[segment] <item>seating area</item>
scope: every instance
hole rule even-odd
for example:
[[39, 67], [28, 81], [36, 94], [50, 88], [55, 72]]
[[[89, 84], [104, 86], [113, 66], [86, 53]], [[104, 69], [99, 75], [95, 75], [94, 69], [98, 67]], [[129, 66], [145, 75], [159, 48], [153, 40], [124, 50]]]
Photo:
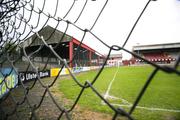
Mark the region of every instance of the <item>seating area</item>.
[[[177, 61], [175, 60], [179, 59], [180, 44], [179, 42], [177, 43], [167, 43], [157, 44], [145, 45], [141, 45], [133, 46], [133, 50], [132, 51], [137, 55], [142, 57], [147, 60], [151, 62], [153, 62], [157, 64], [172, 64], [172, 65], [176, 63]], [[133, 55], [131, 61], [135, 60], [135, 64], [145, 64], [148, 62], [145, 62], [145, 61], [134, 56]]]
[[[142, 56], [146, 59], [152, 62], [169, 63], [172, 61], [175, 61], [176, 59], [165, 53], [161, 52], [156, 52], [154, 53], [143, 53]], [[142, 60], [136, 60], [136, 62], [142, 62]]]

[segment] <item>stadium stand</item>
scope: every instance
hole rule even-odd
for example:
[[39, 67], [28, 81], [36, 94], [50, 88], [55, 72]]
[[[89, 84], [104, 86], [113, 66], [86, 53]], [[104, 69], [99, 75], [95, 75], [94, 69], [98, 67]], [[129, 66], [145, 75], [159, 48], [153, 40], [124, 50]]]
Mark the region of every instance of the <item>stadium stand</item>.
[[[179, 53], [180, 55], [180, 43], [168, 43], [164, 44], [160, 44], [148, 45], [143, 45], [133, 46], [133, 52], [148, 60], [149, 61], [159, 64], [173, 64], [175, 60], [179, 59], [178, 58]], [[140, 64], [145, 63], [143, 60], [137, 59], [133, 57], [132, 57], [131, 61], [135, 60], [135, 64], [140, 63]]]
[[[104, 56], [100, 53], [91, 48], [83, 43], [82, 43], [75, 38], [69, 35], [65, 34], [65, 35], [60, 31], [48, 25], [41, 30], [37, 33], [45, 39], [48, 45], [52, 45], [52, 47], [54, 47], [56, 52], [64, 59], [65, 59], [68, 61], [72, 61], [73, 57], [74, 58], [73, 62], [70, 62], [69, 65], [70, 67], [81, 66], [97, 66], [103, 63]], [[46, 46], [43, 46], [43, 47], [33, 59], [34, 62], [41, 63], [41, 64], [46, 63], [47, 60], [51, 66], [56, 67], [53, 65], [57, 65], [61, 64], [56, 57], [51, 54]], [[26, 39], [22, 46], [29, 46], [25, 48], [28, 55], [39, 48], [39, 46], [43, 45], [43, 42], [35, 35], [37, 34], [33, 34], [33, 35]], [[22, 58], [24, 62], [26, 60]], [[74, 54], [78, 53], [77, 54], [77, 55]], [[59, 43], [60, 40], [60, 45]]]

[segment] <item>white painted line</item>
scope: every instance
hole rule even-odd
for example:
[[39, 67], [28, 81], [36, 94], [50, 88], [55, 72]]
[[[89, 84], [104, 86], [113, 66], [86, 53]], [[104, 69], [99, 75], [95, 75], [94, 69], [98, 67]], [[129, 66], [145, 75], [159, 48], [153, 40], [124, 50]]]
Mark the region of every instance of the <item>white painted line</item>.
[[[170, 109], [160, 108], [148, 107], [136, 106], [137, 109], [142, 109], [154, 111], [159, 111], [172, 112], [180, 113], [180, 110], [174, 109]], [[111, 105], [123, 107], [131, 108], [132, 106], [132, 105], [118, 104], [111, 104]]]
[[[126, 100], [125, 99], [113, 96], [110, 96], [109, 93], [110, 90], [113, 82], [114, 82], [115, 79], [119, 70], [119, 65], [118, 68], [113, 77], [113, 78], [109, 84], [105, 94], [104, 97], [106, 100], [107, 98], [114, 99], [119, 99], [123, 101], [121, 102], [131, 105], [131, 103], [130, 103]], [[102, 103], [103, 103], [103, 102], [102, 101]]]
[[121, 100], [124, 104], [133, 105], [131, 103], [124, 99], [119, 97], [112, 96], [108, 95], [106, 99], [108, 98], [112, 99]]
[[115, 100], [120, 99], [122, 99], [114, 96], [108, 95], [107, 97], [111, 99], [117, 99]]
[[109, 92], [111, 88], [112, 84], [114, 81], [117, 75], [119, 69], [119, 65], [118, 68], [116, 72], [113, 77], [113, 78], [108, 86], [108, 90], [107, 88], [105, 95], [104, 96], [105, 100], [109, 95]]
[[[105, 95], [104, 96], [105, 99], [109, 98], [112, 99], [118, 99], [122, 100], [123, 103], [126, 103], [124, 104], [114, 104], [116, 103], [112, 104], [111, 105], [123, 107], [131, 108], [132, 107], [132, 103], [131, 103], [126, 100], [122, 98], [109, 95], [109, 92], [111, 88], [112, 84], [114, 81], [117, 75], [119, 69], [119, 65], [118, 68], [116, 72], [113, 77], [113, 78], [108, 86], [108, 90], [107, 88]], [[141, 109], [154, 111], [158, 111], [173, 112], [180, 113], [180, 110], [175, 109], [171, 109], [159, 108], [150, 107], [136, 106], [137, 109]], [[106, 104], [102, 101], [101, 100], [101, 104], [105, 105]]]

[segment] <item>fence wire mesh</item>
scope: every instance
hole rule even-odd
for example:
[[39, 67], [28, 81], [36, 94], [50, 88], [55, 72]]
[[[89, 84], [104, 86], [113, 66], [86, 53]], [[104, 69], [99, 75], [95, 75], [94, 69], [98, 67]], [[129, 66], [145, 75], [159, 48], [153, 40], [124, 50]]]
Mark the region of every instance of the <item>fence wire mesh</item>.
[[[5, 86], [10, 91], [0, 99], [0, 113], [1, 119], [23, 119], [17, 114], [20, 114], [18, 108], [24, 104], [25, 104], [23, 111], [28, 111], [29, 114], [27, 119], [39, 119], [37, 112], [42, 105], [47, 95], [49, 96], [52, 102], [52, 106], [56, 106], [58, 112], [57, 119], [65, 118], [68, 119], [72, 119], [71, 113], [77, 104], [83, 93], [84, 93], [85, 89], [90, 88], [108, 107], [114, 111], [113, 119], [123, 116], [131, 120], [135, 119], [132, 114], [151, 82], [153, 78], [158, 71], [163, 71], [167, 74], [175, 74], [180, 75], [180, 71], [177, 69], [180, 61], [180, 55], [174, 65], [170, 67], [165, 65], [161, 66], [153, 62], [148, 60], [137, 54], [125, 49], [125, 47], [131, 35], [139, 20], [145, 11], [148, 6], [153, 0], [148, 0], [131, 29], [127, 37], [124, 41], [122, 46], [114, 45], [111, 46], [107, 44], [100, 38], [93, 33], [93, 30], [97, 23], [107, 4], [108, 4], [108, 0], [104, 1], [104, 3], [96, 18], [93, 22], [92, 26], [84, 29], [76, 24], [80, 19], [85, 9], [87, 4], [92, 1], [85, 0], [84, 4], [81, 9], [74, 22], [66, 19], [72, 11], [74, 6], [76, 5], [76, 0], [72, 1], [72, 3], [66, 13], [62, 18], [58, 17], [57, 12], [60, 4], [64, 4], [59, 1], [60, 0], [52, 1], [56, 4], [54, 9], [54, 14], [50, 14], [44, 10], [48, 4], [46, 4], [46, 0], [43, 1], [41, 8], [35, 9], [35, 0], [1, 0], [0, 3], [1, 8], [0, 11], [0, 44], [1, 48], [0, 53], [0, 60], [1, 68], [8, 67], [10, 68], [8, 74], [4, 74], [1, 70], [2, 81], [1, 79], [0, 84]], [[112, 51], [124, 51], [129, 54], [137, 58], [146, 62], [154, 67], [153, 71], [148, 78], [142, 88], [129, 111], [122, 109], [124, 108], [114, 106], [104, 98], [104, 97], [94, 86], [94, 84], [98, 79], [105, 67], [107, 61], [111, 55]], [[80, 51], [79, 46], [82, 46], [83, 41], [87, 34], [92, 35], [98, 41], [109, 49], [108, 54], [105, 59], [102, 66], [91, 82], [87, 81], [83, 84], [79, 81], [75, 75], [71, 71], [69, 64], [73, 62], [75, 57]], [[51, 55], [55, 56], [62, 64], [60, 67], [62, 68], [66, 67], [74, 81], [81, 89], [80, 93], [77, 93], [78, 97], [70, 108], [68, 109], [63, 105], [57, 101], [50, 90], [51, 87], [56, 83], [59, 76], [62, 71], [59, 71], [58, 76], [53, 79], [50, 84], [44, 84], [38, 72], [47, 69], [49, 61]], [[69, 28], [70, 27], [74, 27], [80, 31], [84, 33], [79, 45], [74, 55], [72, 60], [67, 60], [63, 58], [59, 55], [55, 49], [61, 44]], [[37, 79], [34, 80], [32, 84], [24, 83], [21, 78], [18, 71], [20, 68], [19, 64], [21, 64], [25, 72], [31, 70], [37, 75]], [[39, 51], [44, 48], [48, 49], [49, 53], [45, 64], [41, 65], [43, 67], [38, 68], [33, 59]], [[55, 30], [60, 26], [61, 26], [61, 22], [67, 23], [62, 37], [58, 39], [58, 43], [54, 46], [48, 44], [48, 40], [55, 34]], [[48, 37], [41, 36], [38, 31], [42, 30], [47, 25], [50, 20], [56, 23], [54, 31], [50, 33]], [[9, 86], [6, 79], [13, 71], [18, 75], [18, 83], [14, 86]], [[37, 96], [41, 98], [37, 102], [35, 98], [32, 102], [30, 95], [37, 83], [39, 88], [43, 88], [38, 92], [42, 93], [42, 96]], [[37, 39], [41, 39], [41, 44], [38, 48], [34, 50], [29, 53], [26, 49], [27, 47], [32, 45]], [[26, 46], [22, 43], [25, 43], [28, 37], [33, 34], [35, 34], [34, 40], [33, 38], [31, 43]], [[18, 91], [22, 98], [17, 98], [13, 91], [18, 89], [18, 87], [22, 89]], [[37, 21], [33, 21], [36, 23], [33, 27], [32, 23], [33, 16], [36, 16]], [[26, 57], [26, 62], [21, 61], [23, 55]], [[43, 16], [46, 18], [43, 24], [41, 21]]]

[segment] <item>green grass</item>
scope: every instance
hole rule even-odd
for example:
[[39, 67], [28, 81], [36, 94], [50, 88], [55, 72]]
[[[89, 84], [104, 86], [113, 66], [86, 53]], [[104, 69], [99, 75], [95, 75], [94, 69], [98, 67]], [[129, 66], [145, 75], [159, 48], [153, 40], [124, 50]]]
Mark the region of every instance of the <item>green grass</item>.
[[[180, 110], [180, 80], [178, 75], [174, 74], [167, 74], [159, 70], [157, 74], [156, 74], [138, 105], [145, 107], [150, 107], [168, 109], [175, 109]], [[124, 99], [131, 103], [133, 103], [135, 100], [142, 87], [154, 69], [153, 67], [147, 66], [136, 66], [132, 67], [120, 67], [118, 71], [117, 75], [113, 83], [109, 93], [112, 96], [119, 97]], [[89, 109], [100, 112], [106, 113], [113, 114], [113, 112], [110, 108], [106, 106], [101, 104], [101, 99], [92, 91], [93, 90], [89, 88], [85, 90], [78, 104], [84, 108]], [[169, 112], [161, 111], [153, 111], [141, 109], [136, 109], [133, 113], [134, 118], [141, 120], [156, 120], [154, 119], [161, 120], [176, 120], [180, 119], [180, 113]], [[94, 86], [98, 91], [102, 95], [104, 95], [115, 73], [118, 68], [116, 67], [114, 68], [105, 68], [100, 76], [96, 82], [95, 82]], [[59, 89], [65, 96], [65, 97], [74, 101], [79, 93], [81, 89], [71, 78], [66, 78], [61, 81], [59, 85]], [[79, 81], [83, 84], [87, 80], [91, 82], [97, 73], [97, 71], [88, 71], [90, 72], [82, 73], [76, 76]], [[109, 102], [119, 104], [125, 104], [120, 100], [110, 100], [109, 98]], [[126, 107], [122, 107], [127, 111], [130, 109]]]

